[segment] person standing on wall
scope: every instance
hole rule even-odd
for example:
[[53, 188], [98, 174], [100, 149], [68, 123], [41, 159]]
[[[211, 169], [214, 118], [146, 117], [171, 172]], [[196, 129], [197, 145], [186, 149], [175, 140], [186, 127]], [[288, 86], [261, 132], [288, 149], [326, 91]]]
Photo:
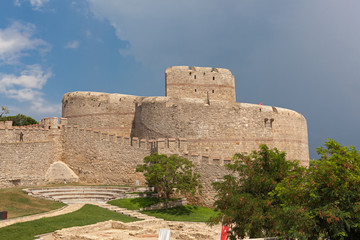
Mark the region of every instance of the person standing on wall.
[[22, 131], [21, 131], [19, 135], [20, 135], [20, 142], [23, 142], [23, 137], [24, 135]]

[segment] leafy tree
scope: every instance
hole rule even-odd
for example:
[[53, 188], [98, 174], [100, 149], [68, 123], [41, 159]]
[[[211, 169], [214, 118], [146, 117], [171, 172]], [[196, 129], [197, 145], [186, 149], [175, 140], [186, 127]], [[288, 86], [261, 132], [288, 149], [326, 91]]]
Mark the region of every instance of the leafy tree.
[[351, 145], [349, 148], [342, 146], [330, 138], [325, 144], [325, 148], [321, 147], [317, 149], [317, 153], [322, 157], [318, 160], [312, 161], [308, 169], [304, 169], [300, 172], [293, 173], [285, 179], [276, 188], [273, 195], [279, 198], [282, 203], [284, 216], [282, 224], [284, 229], [283, 233], [288, 235], [289, 238], [307, 239], [317, 239], [321, 238], [334, 239], [359, 239], [360, 231], [360, 156], [356, 149]]
[[2, 115], [5, 115], [9, 113], [9, 109], [5, 106], [1, 106], [0, 118], [4, 116]]
[[144, 158], [144, 165], [138, 165], [136, 169], [137, 172], [144, 172], [146, 183], [150, 186], [155, 186], [161, 195], [165, 200], [165, 207], [168, 208], [168, 201], [172, 193], [176, 191], [182, 194], [189, 193], [193, 195], [197, 192], [196, 191], [201, 189], [200, 179], [200, 175], [192, 171], [194, 164], [187, 159], [177, 155], [173, 155], [169, 157], [166, 155], [159, 155], [157, 152], [151, 155]]
[[213, 219], [213, 224], [222, 221], [230, 224], [230, 228], [229, 235], [230, 239], [235, 239], [247, 237], [270, 237], [279, 236], [280, 232], [279, 226], [280, 217], [282, 208], [279, 202], [272, 196], [268, 194], [275, 190], [276, 185], [282, 181], [290, 173], [294, 171], [301, 171], [302, 167], [299, 166], [297, 161], [286, 161], [285, 156], [285, 152], [281, 152], [275, 148], [270, 150], [265, 144], [261, 144], [258, 151], [254, 151], [250, 154], [235, 154], [233, 158], [236, 161], [232, 164], [227, 164], [226, 168], [231, 171], [231, 174], [224, 176], [223, 181], [219, 182], [214, 182], [213, 186], [217, 192], [215, 204], [216, 209], [223, 213], [223, 219], [220, 217]]
[[28, 116], [22, 114], [18, 114], [15, 116], [8, 116], [0, 117], [0, 121], [13, 121], [13, 126], [24, 126], [33, 124], [37, 124], [38, 122], [32, 118]]

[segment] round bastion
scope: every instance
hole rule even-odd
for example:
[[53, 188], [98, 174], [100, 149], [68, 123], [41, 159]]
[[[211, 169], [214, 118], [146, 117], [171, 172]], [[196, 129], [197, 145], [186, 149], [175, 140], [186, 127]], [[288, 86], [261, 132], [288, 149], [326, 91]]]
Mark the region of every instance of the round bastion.
[[167, 68], [165, 74], [166, 90], [165, 97], [141, 97], [129, 95], [89, 92], [74, 92], [65, 94], [63, 100], [63, 117], [68, 118], [69, 124], [77, 125], [81, 127], [104, 130], [126, 137], [133, 137], [149, 139], [168, 138], [187, 138], [188, 152], [203, 155], [225, 157], [231, 159], [234, 153], [241, 152], [249, 152], [258, 149], [259, 144], [265, 143], [270, 147], [274, 147], [287, 152], [287, 158], [300, 160], [303, 165], [307, 165], [309, 160], [307, 125], [306, 120], [303, 115], [291, 110], [278, 107], [236, 102], [234, 77], [229, 70], [220, 68], [208, 68], [180, 66]]

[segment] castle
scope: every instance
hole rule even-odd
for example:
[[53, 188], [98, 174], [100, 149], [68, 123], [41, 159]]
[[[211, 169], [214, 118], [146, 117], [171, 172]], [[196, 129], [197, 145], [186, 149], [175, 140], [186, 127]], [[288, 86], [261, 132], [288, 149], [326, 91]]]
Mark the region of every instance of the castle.
[[[177, 66], [165, 69], [166, 91], [165, 97], [141, 97], [129, 95], [88, 92], [74, 92], [65, 94], [62, 103], [62, 117], [59, 123], [57, 118], [46, 118], [41, 120], [38, 126], [13, 127], [11, 122], [0, 123], [0, 187], [39, 185], [59, 181], [78, 181], [91, 184], [144, 184], [142, 173], [135, 173], [135, 166], [141, 163], [144, 157], [154, 152], [169, 154], [177, 154], [187, 157], [195, 163], [197, 171], [201, 174], [204, 187], [204, 202], [211, 202], [213, 196], [211, 182], [221, 179], [226, 172], [223, 164], [230, 163], [234, 153], [255, 151], [262, 142], [287, 152], [287, 159], [298, 159], [302, 165], [307, 165], [309, 160], [307, 126], [305, 118], [297, 112], [282, 108], [236, 102], [234, 77], [228, 69], [216, 68]], [[19, 142], [19, 133], [24, 132], [24, 142]]]

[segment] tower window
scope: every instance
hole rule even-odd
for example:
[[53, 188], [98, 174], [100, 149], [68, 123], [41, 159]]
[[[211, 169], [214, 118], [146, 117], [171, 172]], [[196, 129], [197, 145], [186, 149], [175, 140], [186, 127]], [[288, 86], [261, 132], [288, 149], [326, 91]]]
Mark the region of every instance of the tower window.
[[196, 75], [194, 75], [194, 79], [196, 79]]
[[212, 93], [214, 93], [214, 90], [212, 90]]
[[205, 72], [203, 74], [205, 77]]
[[191, 72], [189, 72], [190, 77], [191, 76]]
[[215, 77], [213, 77], [213, 80], [215, 80]]
[[197, 92], [197, 89], [195, 89], [195, 92]]

